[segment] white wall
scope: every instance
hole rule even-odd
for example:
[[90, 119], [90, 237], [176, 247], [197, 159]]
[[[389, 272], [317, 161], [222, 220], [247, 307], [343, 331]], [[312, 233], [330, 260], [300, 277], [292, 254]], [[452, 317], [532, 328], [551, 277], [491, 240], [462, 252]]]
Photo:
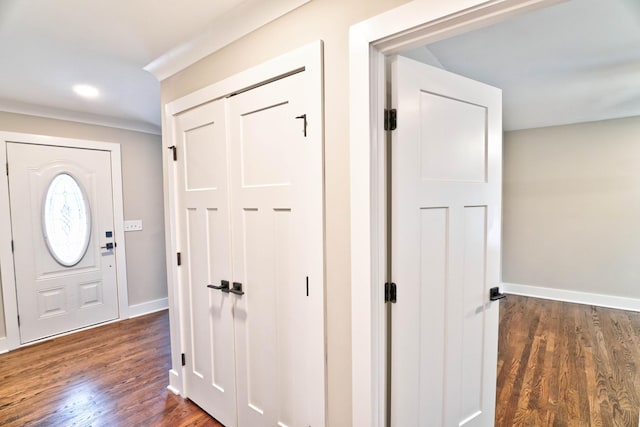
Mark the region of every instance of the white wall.
[[640, 299], [640, 117], [509, 132], [505, 133], [504, 148], [503, 282], [577, 292]]
[[[166, 298], [167, 292], [164, 241], [164, 229], [162, 179], [162, 148], [160, 136], [112, 128], [10, 113], [0, 112], [0, 130], [4, 131], [113, 142], [121, 144], [124, 214], [125, 219], [143, 219], [143, 231], [125, 233], [127, 253], [127, 273], [129, 305], [133, 306]], [[3, 304], [0, 304], [0, 338], [6, 335], [5, 329]]]
[[326, 276], [327, 314], [328, 404], [328, 425], [338, 427], [351, 425], [351, 324], [350, 248], [349, 167], [348, 78], [349, 41], [348, 30], [351, 25], [398, 6], [408, 0], [314, 0], [162, 82], [162, 103], [166, 103], [272, 58], [319, 39], [324, 40], [325, 102]]

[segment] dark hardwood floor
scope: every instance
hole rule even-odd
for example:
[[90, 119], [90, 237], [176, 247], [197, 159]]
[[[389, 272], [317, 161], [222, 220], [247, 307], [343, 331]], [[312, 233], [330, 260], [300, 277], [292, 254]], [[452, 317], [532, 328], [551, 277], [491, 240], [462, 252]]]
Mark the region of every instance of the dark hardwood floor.
[[[540, 427], [591, 426], [638, 426], [638, 412], [640, 408], [640, 313], [558, 302], [510, 295], [501, 305], [497, 393], [496, 427], [525, 426]], [[170, 365], [168, 315], [165, 311], [88, 330], [0, 355], [0, 426], [82, 426], [222, 426], [194, 404], [166, 390]]]
[[165, 311], [102, 326], [98, 328], [69, 335], [0, 355], [0, 426], [110, 426], [204, 426], [221, 427], [218, 423], [193, 403], [167, 391], [170, 352], [168, 314]]
[[553, 426], [637, 426], [640, 406], [640, 313], [510, 295], [501, 305], [497, 393], [496, 426], [534, 426], [538, 427]]

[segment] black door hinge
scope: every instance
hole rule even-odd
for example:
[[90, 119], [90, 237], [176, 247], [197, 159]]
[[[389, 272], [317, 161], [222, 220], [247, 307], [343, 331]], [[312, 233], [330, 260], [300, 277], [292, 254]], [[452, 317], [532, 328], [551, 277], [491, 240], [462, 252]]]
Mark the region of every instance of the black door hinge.
[[384, 114], [384, 130], [388, 131], [392, 131], [396, 129], [397, 127], [397, 110], [395, 109], [385, 109]]
[[181, 254], [179, 251], [177, 254], [177, 265], [180, 266], [181, 266], [182, 261], [181, 260]]
[[14, 242], [15, 241], [11, 240], [11, 248], [13, 254], [14, 251]]
[[7, 161], [6, 166], [6, 175], [9, 176], [9, 166]]
[[177, 148], [174, 144], [173, 146], [168, 147], [168, 149], [172, 150], [173, 158], [174, 161], [177, 161]]
[[186, 357], [185, 353], [182, 353], [181, 356], [181, 360], [182, 366], [186, 366]]
[[397, 303], [397, 288], [395, 283], [391, 282], [392, 283], [385, 283], [385, 302]]
[[18, 314], [17, 318], [18, 326], [20, 326], [20, 317]]

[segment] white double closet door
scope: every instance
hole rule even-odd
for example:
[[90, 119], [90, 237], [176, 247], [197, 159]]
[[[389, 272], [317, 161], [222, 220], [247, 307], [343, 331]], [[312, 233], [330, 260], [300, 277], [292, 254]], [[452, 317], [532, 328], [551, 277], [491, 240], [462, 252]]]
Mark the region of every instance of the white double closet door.
[[324, 370], [322, 216], [322, 150], [320, 138], [310, 138], [312, 132], [319, 132], [320, 118], [308, 118], [316, 122], [305, 131], [306, 118], [295, 118], [306, 114], [304, 77], [302, 72], [231, 97], [201, 105], [178, 116], [174, 135], [177, 149], [178, 220], [179, 228], [178, 248], [181, 254], [180, 281], [182, 300], [186, 395], [226, 426], [324, 426]]

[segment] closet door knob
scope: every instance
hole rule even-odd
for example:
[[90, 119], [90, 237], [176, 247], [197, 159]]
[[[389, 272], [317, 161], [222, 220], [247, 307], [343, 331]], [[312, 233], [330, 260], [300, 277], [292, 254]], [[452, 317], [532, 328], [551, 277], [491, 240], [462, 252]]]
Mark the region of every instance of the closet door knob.
[[233, 288], [227, 291], [233, 293], [237, 295], [244, 295], [244, 293], [242, 290], [242, 283], [237, 282], [233, 282]]
[[208, 288], [220, 290], [223, 292], [228, 293], [229, 291], [229, 281], [225, 280], [221, 280], [221, 286], [217, 286], [210, 284], [207, 285]]

